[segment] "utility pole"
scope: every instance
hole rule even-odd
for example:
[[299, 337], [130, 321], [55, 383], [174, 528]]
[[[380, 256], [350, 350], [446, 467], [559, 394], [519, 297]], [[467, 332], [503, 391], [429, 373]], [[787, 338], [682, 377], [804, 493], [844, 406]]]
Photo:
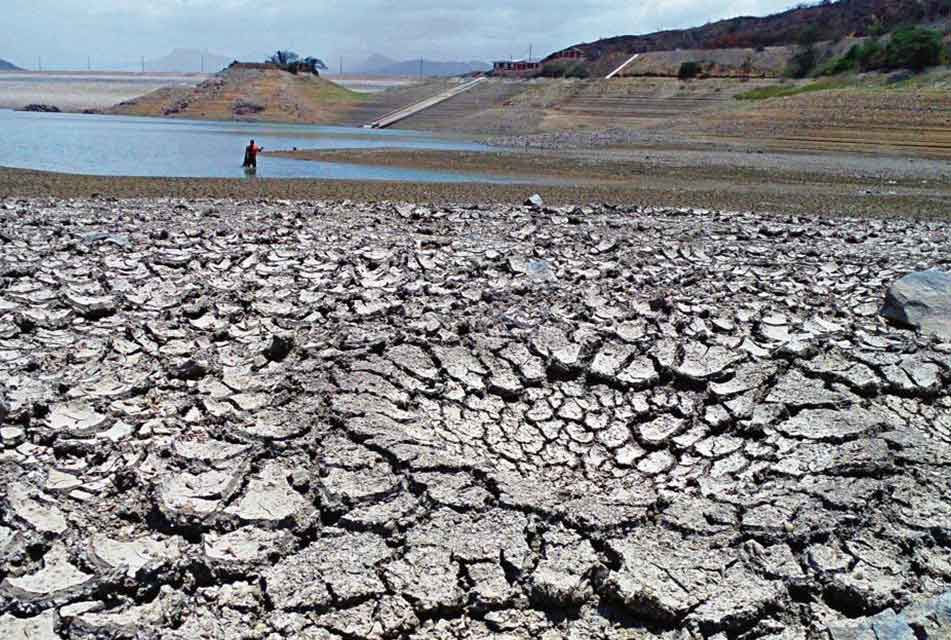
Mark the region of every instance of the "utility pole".
[[423, 58], [420, 58], [419, 63], [419, 77], [422, 78], [423, 76]]
[[339, 61], [339, 75], [342, 76], [343, 74], [343, 60], [342, 56], [340, 56]]
[[205, 68], [204, 61], [204, 53], [202, 53], [201, 56], [201, 73], [204, 73]]
[[38, 71], [42, 72], [43, 68], [42, 67], [42, 58], [40, 57], [38, 57], [38, 61], [37, 66]]
[[144, 75], [145, 72], [145, 58], [143, 55], [141, 58], [141, 70]]
[[87, 71], [91, 71], [91, 56], [87, 56]]
[[530, 64], [533, 60], [533, 46], [530, 42], [529, 53], [529, 57], [528, 61]]

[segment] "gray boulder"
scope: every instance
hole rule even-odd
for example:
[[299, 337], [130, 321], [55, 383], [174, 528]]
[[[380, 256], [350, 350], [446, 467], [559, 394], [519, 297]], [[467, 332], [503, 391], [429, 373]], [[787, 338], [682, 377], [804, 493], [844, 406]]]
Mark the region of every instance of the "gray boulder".
[[942, 339], [951, 340], [951, 274], [937, 269], [909, 274], [894, 283], [887, 291], [884, 304], [880, 312], [882, 316], [899, 324], [921, 330], [924, 333], [937, 336]]

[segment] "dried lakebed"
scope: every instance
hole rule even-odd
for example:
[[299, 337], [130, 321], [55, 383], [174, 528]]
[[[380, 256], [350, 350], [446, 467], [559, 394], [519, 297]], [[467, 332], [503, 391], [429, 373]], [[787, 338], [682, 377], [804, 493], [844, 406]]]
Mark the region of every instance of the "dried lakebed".
[[951, 225], [936, 222], [785, 218], [700, 211], [607, 208], [453, 207], [315, 202], [35, 199], [0, 202], [0, 636], [6, 639], [219, 638], [330, 640], [374, 638], [531, 638], [849, 640], [947, 638], [951, 624], [951, 346], [885, 324], [877, 314], [886, 287], [906, 272], [947, 264]]

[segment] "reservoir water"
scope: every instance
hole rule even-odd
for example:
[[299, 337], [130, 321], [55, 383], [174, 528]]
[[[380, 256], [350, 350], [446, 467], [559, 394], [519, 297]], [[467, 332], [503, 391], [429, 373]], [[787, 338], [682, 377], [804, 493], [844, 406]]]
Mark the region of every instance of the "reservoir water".
[[[486, 150], [484, 145], [437, 137], [426, 133], [305, 125], [203, 121], [77, 114], [51, 114], [0, 110], [0, 137], [6, 152], [0, 159], [0, 166], [58, 172], [110, 176], [244, 178], [245, 174], [241, 166], [244, 148], [252, 138], [267, 150], [396, 148], [458, 150]], [[501, 176], [297, 160], [267, 156], [259, 157], [257, 177], [409, 181], [418, 182], [517, 182]]]

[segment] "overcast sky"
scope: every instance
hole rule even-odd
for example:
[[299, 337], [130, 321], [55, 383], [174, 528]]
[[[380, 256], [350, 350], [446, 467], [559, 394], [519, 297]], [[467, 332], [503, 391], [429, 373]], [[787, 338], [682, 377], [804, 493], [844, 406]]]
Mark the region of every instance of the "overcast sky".
[[652, 3], [617, 0], [490, 0], [457, 2], [427, 0], [131, 0], [0, 0], [5, 33], [0, 40], [0, 57], [33, 69], [40, 55], [46, 68], [84, 67], [88, 55], [96, 66], [110, 66], [163, 56], [174, 48], [199, 48], [241, 59], [255, 60], [278, 48], [291, 48], [302, 54], [319, 56], [335, 67], [339, 55], [355, 61], [377, 52], [399, 60], [421, 57], [437, 60], [490, 59], [527, 56], [530, 43], [542, 55], [575, 43], [616, 35], [695, 26], [713, 20], [740, 15], [763, 15], [790, 7], [790, 0], [656, 0]]

